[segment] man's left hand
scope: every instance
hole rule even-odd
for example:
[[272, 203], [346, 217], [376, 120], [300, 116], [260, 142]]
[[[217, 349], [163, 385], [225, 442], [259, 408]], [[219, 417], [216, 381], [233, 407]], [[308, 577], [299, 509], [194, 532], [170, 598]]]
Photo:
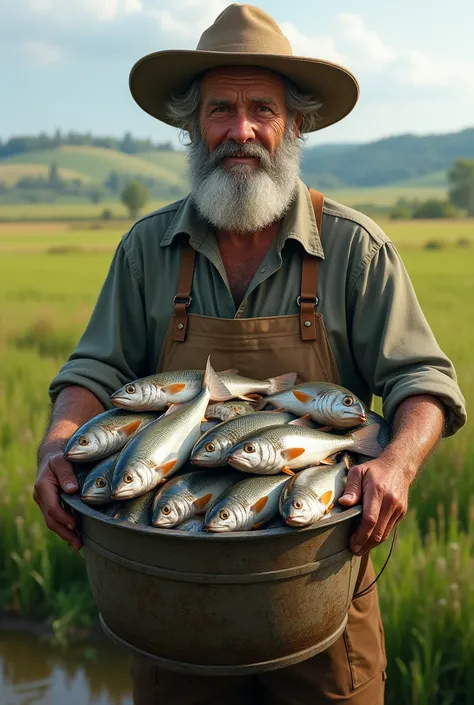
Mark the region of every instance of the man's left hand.
[[350, 507], [359, 504], [362, 498], [363, 508], [362, 518], [358, 528], [351, 538], [351, 550], [357, 555], [361, 556], [387, 539], [397, 522], [406, 515], [408, 500], [408, 492], [411, 481], [412, 475], [396, 461], [381, 457], [353, 467], [349, 470], [345, 492], [339, 501], [342, 506]]

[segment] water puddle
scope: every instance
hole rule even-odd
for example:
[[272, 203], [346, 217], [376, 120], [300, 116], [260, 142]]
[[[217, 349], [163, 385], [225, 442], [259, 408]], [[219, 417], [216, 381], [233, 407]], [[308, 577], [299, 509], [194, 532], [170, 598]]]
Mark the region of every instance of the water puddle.
[[107, 641], [101, 641], [90, 648], [79, 646], [70, 647], [65, 651], [53, 647], [43, 640], [31, 634], [0, 630], [0, 705], [133, 705], [127, 655]]

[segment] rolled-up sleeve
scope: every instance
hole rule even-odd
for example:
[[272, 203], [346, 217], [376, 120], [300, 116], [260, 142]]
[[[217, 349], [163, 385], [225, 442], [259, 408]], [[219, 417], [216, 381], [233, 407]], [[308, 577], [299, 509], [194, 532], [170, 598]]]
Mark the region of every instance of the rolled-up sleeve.
[[101, 401], [105, 408], [111, 408], [109, 396], [124, 384], [145, 374], [147, 357], [147, 336], [144, 300], [139, 271], [124, 237], [116, 250], [105, 281], [101, 290], [89, 322], [75, 350], [50, 384], [49, 391], [50, 398], [54, 402], [61, 390], [70, 385], [78, 385], [88, 389]]
[[466, 423], [466, 410], [464, 398], [458, 385], [454, 366], [440, 348], [424, 315], [405, 267], [396, 249], [391, 242], [385, 242], [372, 256], [357, 277], [350, 291], [351, 327], [350, 334], [353, 353], [359, 370], [372, 393], [382, 398], [384, 416], [391, 423], [398, 406], [403, 400], [413, 395], [428, 394], [436, 397], [445, 405], [446, 415], [445, 437], [453, 434]]

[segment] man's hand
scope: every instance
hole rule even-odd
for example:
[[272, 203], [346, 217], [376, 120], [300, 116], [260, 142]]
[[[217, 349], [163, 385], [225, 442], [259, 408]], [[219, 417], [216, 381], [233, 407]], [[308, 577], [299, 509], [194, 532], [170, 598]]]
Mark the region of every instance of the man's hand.
[[350, 545], [353, 552], [360, 556], [386, 540], [397, 522], [405, 516], [408, 503], [408, 492], [410, 484], [410, 476], [405, 469], [392, 460], [384, 460], [382, 455], [380, 458], [353, 467], [349, 470], [345, 492], [338, 502], [349, 508], [363, 501], [363, 512], [360, 524], [356, 532], [352, 535]]
[[82, 547], [82, 543], [76, 531], [76, 524], [74, 517], [63, 509], [60, 502], [59, 493], [60, 489], [69, 494], [73, 494], [79, 490], [79, 485], [72, 468], [71, 464], [63, 458], [63, 448], [55, 447], [45, 454], [40, 462], [37, 479], [34, 486], [33, 498], [40, 508], [48, 528], [57, 534], [64, 540], [71, 544], [78, 550]]

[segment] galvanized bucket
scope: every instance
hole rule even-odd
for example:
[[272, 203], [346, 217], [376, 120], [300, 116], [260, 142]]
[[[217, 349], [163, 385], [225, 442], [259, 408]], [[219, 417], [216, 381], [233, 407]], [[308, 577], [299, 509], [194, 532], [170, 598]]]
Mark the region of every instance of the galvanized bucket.
[[307, 659], [328, 648], [344, 631], [361, 560], [349, 550], [349, 539], [358, 524], [361, 507], [354, 507], [309, 528], [297, 529], [286, 527], [255, 531], [218, 534], [178, 532], [116, 521], [86, 505], [77, 497], [62, 494], [62, 498], [79, 516], [79, 526], [84, 544], [84, 558], [91, 589], [105, 631], [115, 642], [169, 670], [204, 675], [239, 675], [279, 669]]

